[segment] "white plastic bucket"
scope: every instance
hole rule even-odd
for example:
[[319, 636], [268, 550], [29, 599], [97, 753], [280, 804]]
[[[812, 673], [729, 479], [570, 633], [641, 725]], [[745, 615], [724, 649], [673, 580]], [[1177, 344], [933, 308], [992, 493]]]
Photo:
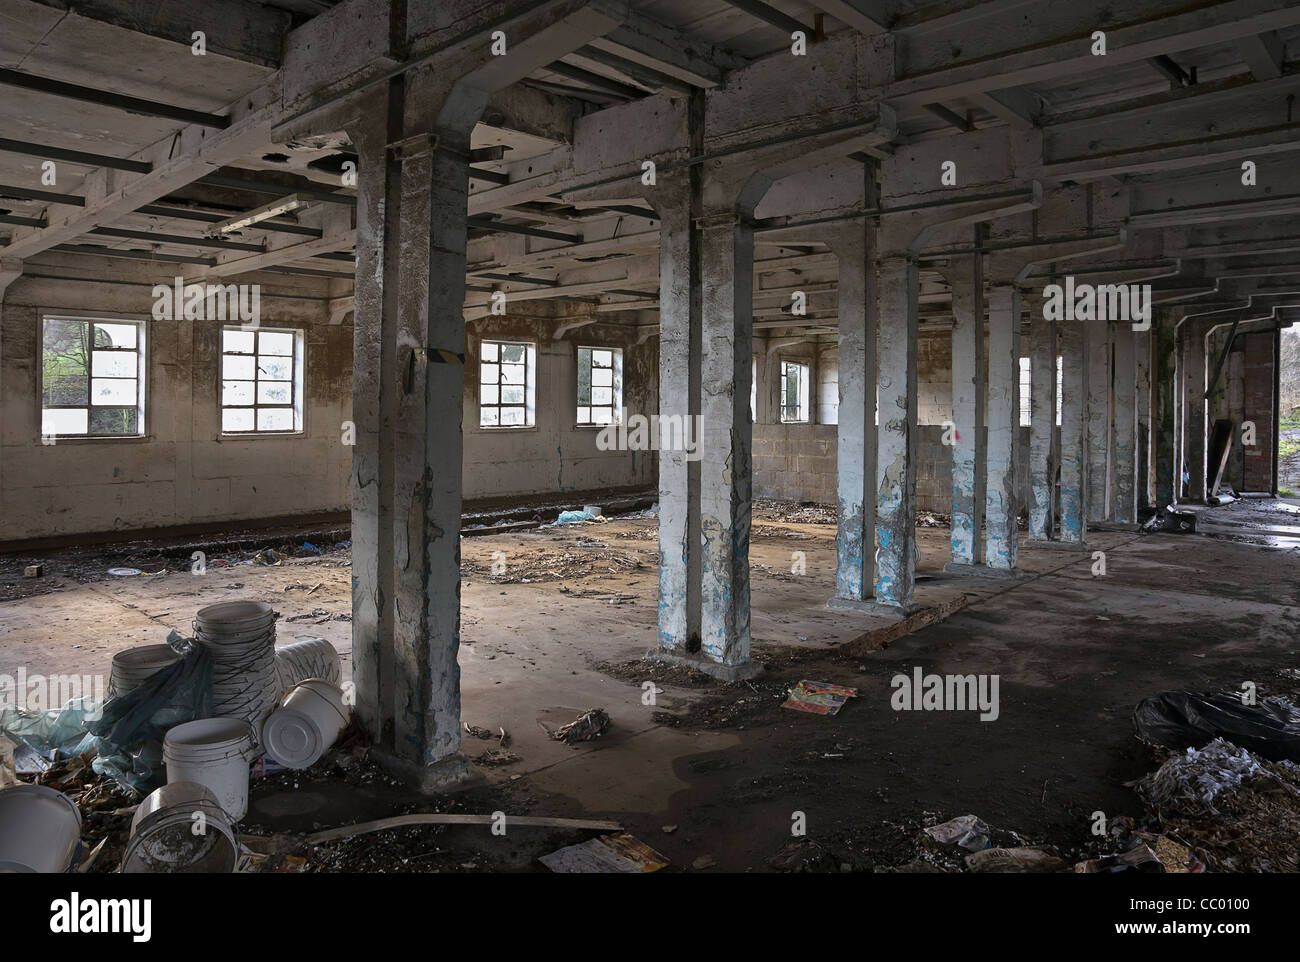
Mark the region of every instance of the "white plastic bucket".
[[109, 683], [109, 695], [119, 695], [128, 692], [141, 685], [155, 674], [180, 660], [181, 655], [167, 644], [134, 647], [117, 653], [112, 658]]
[[190, 781], [197, 782], [211, 791], [226, 814], [233, 821], [238, 822], [247, 812], [249, 764], [256, 751], [254, 730], [248, 722], [237, 718], [208, 718], [181, 724], [169, 730], [165, 736], [163, 754], [167, 772], [168, 783]]
[[76, 805], [62, 793], [45, 786], [21, 784], [0, 789], [0, 873], [62, 873], [68, 870], [80, 839], [81, 817]]
[[320, 678], [336, 685], [341, 684], [341, 660], [338, 650], [326, 639], [306, 639], [276, 649], [274, 655], [278, 689], [281, 697], [302, 681], [312, 678]]
[[272, 759], [289, 768], [300, 769], [310, 767], [330, 748], [348, 723], [348, 713], [340, 688], [323, 679], [308, 679], [295, 686], [284, 698], [281, 706], [268, 717], [263, 729], [263, 744], [266, 752]]
[[139, 806], [131, 824], [130, 836], [121, 867], [122, 873], [234, 873], [238, 860], [238, 846], [231, 820], [212, 791], [198, 782], [180, 781], [169, 783], [150, 794]]
[[276, 613], [270, 605], [261, 601], [244, 600], [219, 603], [203, 608], [196, 614], [195, 633], [198, 642], [213, 655], [213, 716], [242, 718], [253, 725], [255, 731], [260, 731], [263, 721], [275, 706], [281, 693], [276, 678], [274, 649]]

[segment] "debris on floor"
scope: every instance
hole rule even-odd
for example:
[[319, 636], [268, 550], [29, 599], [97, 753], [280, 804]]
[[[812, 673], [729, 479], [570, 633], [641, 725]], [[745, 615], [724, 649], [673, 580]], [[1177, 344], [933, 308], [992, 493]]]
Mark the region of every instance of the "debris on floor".
[[594, 708], [585, 712], [573, 721], [549, 733], [553, 739], [564, 741], [569, 744], [594, 740], [604, 733], [612, 722], [608, 714], [603, 708]]
[[1065, 871], [1069, 866], [1065, 861], [1041, 849], [1022, 847], [1016, 848], [988, 848], [974, 853], [965, 857], [965, 864], [970, 871], [976, 873], [996, 872], [1007, 873], [1049, 873]]
[[39, 578], [44, 576], [45, 572], [45, 568], [43, 564], [33, 564], [25, 567], [23, 573], [23, 578]]
[[560, 873], [649, 873], [663, 868], [670, 863], [666, 857], [628, 834], [604, 836], [575, 845], [570, 845], [540, 857], [539, 861], [553, 872]]
[[955, 846], [971, 852], [977, 852], [989, 847], [989, 826], [976, 816], [967, 814], [924, 829], [925, 834], [941, 846]]
[[1201, 748], [1214, 738], [1224, 738], [1267, 759], [1300, 762], [1300, 711], [1287, 699], [1277, 696], [1262, 699], [1256, 704], [1243, 704], [1242, 693], [1168, 691], [1143, 699], [1134, 710], [1133, 719], [1138, 735], [1146, 742], [1166, 748]]
[[801, 680], [792, 688], [786, 701], [782, 703], [782, 707], [804, 712], [826, 715], [836, 715], [849, 698], [857, 697], [857, 689], [806, 680]]

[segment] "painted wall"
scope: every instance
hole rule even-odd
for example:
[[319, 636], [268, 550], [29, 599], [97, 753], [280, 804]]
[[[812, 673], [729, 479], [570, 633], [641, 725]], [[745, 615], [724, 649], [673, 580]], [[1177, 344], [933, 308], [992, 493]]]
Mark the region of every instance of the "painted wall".
[[[262, 325], [305, 330], [304, 431], [290, 436], [223, 437], [220, 430], [219, 337], [222, 321], [152, 321], [153, 284], [170, 283], [174, 273], [116, 259], [47, 255], [10, 286], [0, 309], [0, 543], [68, 535], [175, 527], [343, 512], [350, 504], [351, 447], [343, 443], [343, 424], [351, 418], [351, 315], [331, 325], [326, 281], [275, 274], [251, 276], [262, 283]], [[466, 500], [654, 486], [657, 468], [653, 453], [598, 450], [596, 429], [576, 426], [577, 346], [610, 346], [624, 349], [624, 402], [631, 414], [657, 411], [657, 338], [638, 345], [629, 327], [597, 324], [575, 330], [559, 341], [552, 338], [556, 318], [532, 314], [479, 320], [468, 325], [464, 423], [464, 491]], [[46, 313], [146, 320], [146, 436], [139, 439], [60, 439], [50, 446], [40, 443], [40, 318]], [[537, 424], [524, 430], [492, 431], [479, 428], [477, 346], [482, 335], [527, 338], [537, 343]]]

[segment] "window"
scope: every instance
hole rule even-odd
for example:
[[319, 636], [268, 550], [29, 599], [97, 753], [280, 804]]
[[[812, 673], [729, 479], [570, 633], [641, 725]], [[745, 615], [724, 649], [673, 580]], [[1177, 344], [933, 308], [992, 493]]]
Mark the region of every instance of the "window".
[[145, 325], [135, 321], [45, 317], [42, 330], [42, 434], [47, 436], [96, 437], [140, 437], [143, 433]]
[[807, 422], [809, 418], [809, 368], [807, 364], [783, 360], [781, 368], [781, 421], [786, 423], [797, 422]]
[[534, 423], [535, 389], [535, 346], [530, 343], [523, 343], [483, 340], [481, 344], [480, 365], [480, 427], [531, 427]]
[[578, 347], [577, 421], [578, 425], [601, 425], [619, 422], [622, 400], [621, 396], [622, 376], [622, 351], [618, 349]]
[[229, 434], [252, 433], [290, 433], [302, 430], [303, 336], [301, 331], [268, 329], [242, 330], [236, 326], [222, 329], [222, 431]]
[[1019, 362], [1019, 426], [1024, 427], [1031, 426], [1032, 398], [1032, 376], [1031, 359], [1027, 357], [1020, 357]]

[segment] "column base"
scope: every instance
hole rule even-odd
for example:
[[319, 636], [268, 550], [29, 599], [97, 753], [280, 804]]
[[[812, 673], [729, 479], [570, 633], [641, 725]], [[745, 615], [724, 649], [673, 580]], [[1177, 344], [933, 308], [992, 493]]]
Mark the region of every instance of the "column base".
[[745, 680], [759, 676], [765, 671], [762, 665], [748, 659], [740, 664], [729, 665], [696, 656], [679, 655], [661, 650], [652, 650], [646, 654], [645, 659], [670, 664], [683, 666], [708, 674], [725, 682], [731, 682]]
[[447, 756], [430, 765], [420, 765], [408, 759], [397, 756], [387, 749], [373, 746], [368, 754], [380, 767], [409, 784], [422, 794], [443, 794], [471, 788], [486, 782], [486, 777], [460, 751]]
[[1090, 530], [1099, 531], [1115, 531], [1124, 532], [1137, 531], [1140, 527], [1138, 524], [1129, 522], [1099, 522], [1094, 524], [1090, 523]]
[[1089, 550], [1089, 546], [1086, 541], [1070, 541], [1029, 539], [1021, 546], [1025, 548], [1041, 548], [1055, 550], [1082, 552]]
[[826, 607], [832, 610], [857, 613], [877, 617], [885, 617], [897, 620], [901, 620], [921, 609], [922, 606], [914, 604], [905, 608], [897, 606], [880, 603], [873, 600], [855, 600], [835, 597], [827, 600]]
[[969, 577], [981, 577], [1008, 580], [1017, 580], [1032, 576], [1018, 568], [1005, 569], [991, 567], [984, 564], [950, 563], [944, 565], [943, 573]]

